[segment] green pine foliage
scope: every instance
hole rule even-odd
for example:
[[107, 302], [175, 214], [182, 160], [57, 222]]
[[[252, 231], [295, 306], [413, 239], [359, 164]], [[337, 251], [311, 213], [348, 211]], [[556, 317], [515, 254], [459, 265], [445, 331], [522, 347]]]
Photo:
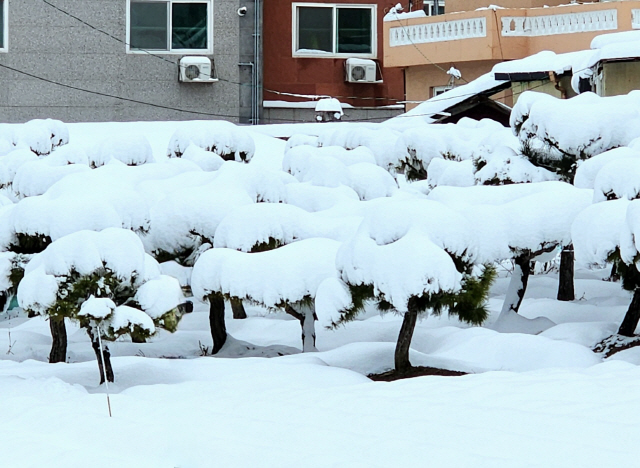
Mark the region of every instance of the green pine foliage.
[[[450, 315], [454, 315], [464, 322], [479, 325], [485, 321], [488, 315], [486, 304], [490, 287], [496, 277], [496, 268], [491, 265], [482, 265], [482, 272], [478, 275], [474, 274], [474, 266], [468, 262], [456, 256], [452, 256], [459, 272], [463, 274], [461, 291], [453, 292], [440, 292], [410, 297], [407, 306], [409, 310], [414, 310], [421, 314], [429, 312], [439, 317], [445, 310]], [[384, 295], [374, 290], [374, 286], [370, 284], [346, 284], [351, 294], [352, 304], [347, 308], [342, 310], [340, 319], [332, 323], [329, 328], [334, 329], [346, 323], [354, 320], [364, 309], [367, 302], [371, 300], [382, 313], [393, 310], [392, 304], [384, 298]]]
[[52, 242], [50, 236], [39, 234], [33, 234], [33, 235], [22, 233], [16, 233], [16, 241], [10, 245], [8, 250], [20, 254], [33, 254], [41, 252]]
[[268, 241], [259, 243], [257, 243], [251, 248], [250, 253], [257, 253], [264, 252], [276, 249], [285, 245], [285, 244], [282, 240], [271, 237], [269, 237]]
[[640, 274], [635, 263], [640, 261], [640, 254], [637, 254], [632, 264], [628, 264], [623, 261], [621, 257], [620, 249], [616, 248], [606, 259], [615, 266], [617, 275], [621, 278], [623, 290], [632, 291], [640, 287]]
[[134, 282], [136, 278], [131, 278], [127, 281], [119, 279], [111, 270], [104, 268], [83, 276], [73, 269], [67, 275], [58, 277], [59, 288], [56, 301], [47, 311], [47, 315], [70, 318], [78, 320], [81, 305], [92, 296], [99, 298], [110, 298], [118, 305], [124, 305], [135, 293]]

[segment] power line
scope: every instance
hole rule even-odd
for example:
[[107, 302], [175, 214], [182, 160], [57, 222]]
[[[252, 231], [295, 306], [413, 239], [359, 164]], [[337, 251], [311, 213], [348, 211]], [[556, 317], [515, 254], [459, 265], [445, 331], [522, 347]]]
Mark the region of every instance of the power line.
[[[438, 64], [434, 62], [426, 56], [413, 40], [412, 40], [410, 35], [398, 16], [397, 12], [394, 10], [393, 14], [394, 14], [396, 20], [402, 29], [405, 35], [409, 40], [414, 47], [424, 59], [448, 75], [448, 71]], [[465, 78], [461, 77], [464, 82], [468, 84], [469, 83]]]
[[[124, 40], [109, 33], [82, 19], [46, 0], [41, 0], [47, 5], [53, 8], [59, 12], [81, 23], [97, 32], [106, 36], [130, 48], [131, 44]], [[135, 48], [136, 52], [141, 52], [170, 64], [182, 68], [186, 68], [179, 63], [157, 54], [149, 50], [139, 48]], [[329, 96], [334, 98], [365, 100], [380, 100], [397, 102], [404, 101], [403, 99], [376, 97], [340, 96]], [[253, 84], [238, 82], [210, 75], [203, 74], [205, 77], [218, 79], [220, 81], [241, 86], [254, 87]], [[274, 94], [295, 97], [306, 98], [306, 96], [293, 93], [288, 93], [261, 87], [265, 91]]]

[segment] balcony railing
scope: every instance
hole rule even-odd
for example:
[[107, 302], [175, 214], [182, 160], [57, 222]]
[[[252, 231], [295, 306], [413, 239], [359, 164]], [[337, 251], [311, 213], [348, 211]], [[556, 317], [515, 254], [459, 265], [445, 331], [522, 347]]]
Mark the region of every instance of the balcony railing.
[[501, 32], [502, 36], [542, 36], [585, 32], [615, 30], [618, 29], [617, 10], [615, 9], [597, 11], [539, 16], [527, 17], [501, 17], [502, 27]]
[[486, 37], [487, 33], [486, 17], [423, 24], [391, 28], [389, 44], [391, 47], [423, 43], [437, 42], [482, 37]]

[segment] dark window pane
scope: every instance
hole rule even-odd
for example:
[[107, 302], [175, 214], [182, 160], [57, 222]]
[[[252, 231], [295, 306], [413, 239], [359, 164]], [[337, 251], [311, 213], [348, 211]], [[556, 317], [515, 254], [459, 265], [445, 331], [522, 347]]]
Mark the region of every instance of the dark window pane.
[[0, 0], [0, 48], [4, 48], [4, 0]]
[[338, 18], [338, 53], [357, 53], [368, 54], [372, 53], [372, 46], [371, 42], [372, 32], [371, 16], [372, 14], [371, 9], [357, 8], [338, 8], [337, 12]]
[[172, 5], [172, 49], [208, 49], [208, 27], [207, 4], [201, 3], [176, 3]]
[[168, 50], [168, 18], [167, 14], [168, 2], [131, 2], [130, 17], [130, 47], [135, 49], [156, 50]]
[[298, 7], [298, 42], [297, 46], [298, 50], [302, 49], [311, 50], [319, 50], [329, 52], [333, 52], [333, 31], [332, 8], [314, 7]]

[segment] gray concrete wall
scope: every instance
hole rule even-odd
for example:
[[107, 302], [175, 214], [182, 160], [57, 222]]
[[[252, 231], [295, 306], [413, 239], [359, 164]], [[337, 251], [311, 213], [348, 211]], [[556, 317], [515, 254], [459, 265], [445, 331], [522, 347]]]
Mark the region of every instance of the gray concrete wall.
[[184, 120], [199, 119], [223, 119], [237, 121], [240, 114], [240, 95], [238, 81], [247, 79], [239, 73], [240, 44], [239, 37], [240, 18], [237, 14], [238, 0], [214, 0], [214, 54], [209, 57], [214, 60], [219, 82], [211, 84], [182, 83], [178, 81], [178, 62], [181, 56], [171, 54], [159, 55], [169, 61], [145, 54], [127, 54], [125, 49], [126, 31], [126, 0], [55, 0], [54, 4], [117, 38], [119, 42], [63, 14], [39, 0], [9, 0], [9, 30], [8, 53], [0, 53], [0, 63], [47, 79], [80, 88], [179, 109], [219, 115], [211, 116], [165, 109], [115, 99], [66, 88], [0, 68], [0, 122], [22, 122], [35, 118], [56, 118], [67, 122], [88, 121]]
[[603, 75], [601, 96], [612, 96], [628, 94], [630, 91], [640, 89], [640, 61], [621, 61], [619, 62], [609, 62], [603, 64]]
[[[261, 123], [266, 124], [292, 123], [311, 122], [316, 122], [316, 114], [314, 109], [296, 108], [264, 108]], [[405, 112], [404, 110], [398, 109], [362, 108], [348, 108], [343, 110], [344, 114], [341, 121], [353, 121], [382, 122]]]

